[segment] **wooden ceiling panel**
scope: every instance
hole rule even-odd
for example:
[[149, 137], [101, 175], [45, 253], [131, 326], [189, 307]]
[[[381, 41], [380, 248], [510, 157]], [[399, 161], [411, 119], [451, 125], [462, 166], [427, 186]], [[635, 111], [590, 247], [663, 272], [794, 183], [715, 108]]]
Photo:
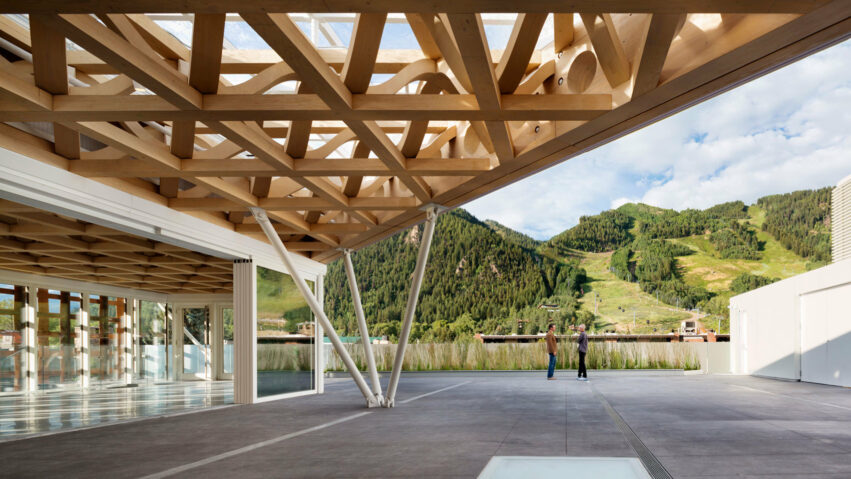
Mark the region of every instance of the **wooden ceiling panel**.
[[[135, 236], [106, 227], [68, 218], [0, 199], [0, 268], [119, 286], [133, 283], [135, 288], [164, 293], [218, 293], [231, 291], [232, 265], [230, 261], [205, 255], [176, 246]], [[320, 251], [304, 245], [300, 245], [302, 251]]]

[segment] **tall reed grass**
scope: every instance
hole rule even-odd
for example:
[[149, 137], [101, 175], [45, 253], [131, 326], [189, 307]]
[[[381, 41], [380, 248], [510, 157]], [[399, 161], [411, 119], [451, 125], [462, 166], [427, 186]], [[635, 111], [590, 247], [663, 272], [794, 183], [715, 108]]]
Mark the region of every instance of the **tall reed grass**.
[[[457, 370], [536, 370], [547, 369], [549, 361], [545, 343], [501, 344], [471, 343], [421, 343], [408, 345], [403, 364], [404, 371]], [[589, 343], [586, 364], [589, 369], [674, 369], [693, 370], [700, 369], [700, 361], [694, 349], [684, 343], [637, 343]], [[559, 344], [557, 369], [574, 369], [578, 367], [579, 356], [575, 343]], [[373, 345], [377, 369], [385, 371], [391, 370], [397, 346], [393, 344]], [[367, 369], [363, 346], [359, 344], [349, 344], [345, 346], [360, 370]], [[332, 351], [326, 366], [327, 370], [343, 370], [344, 366], [336, 352]]]
[[257, 371], [308, 371], [313, 369], [313, 357], [314, 346], [310, 344], [257, 344]]

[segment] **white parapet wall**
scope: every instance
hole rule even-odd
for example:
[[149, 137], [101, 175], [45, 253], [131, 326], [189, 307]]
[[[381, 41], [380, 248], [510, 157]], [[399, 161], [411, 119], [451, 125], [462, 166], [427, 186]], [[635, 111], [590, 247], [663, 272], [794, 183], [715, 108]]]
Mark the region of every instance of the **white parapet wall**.
[[733, 373], [746, 374], [851, 387], [851, 259], [847, 259], [731, 298], [730, 303], [731, 331], [731, 357]]

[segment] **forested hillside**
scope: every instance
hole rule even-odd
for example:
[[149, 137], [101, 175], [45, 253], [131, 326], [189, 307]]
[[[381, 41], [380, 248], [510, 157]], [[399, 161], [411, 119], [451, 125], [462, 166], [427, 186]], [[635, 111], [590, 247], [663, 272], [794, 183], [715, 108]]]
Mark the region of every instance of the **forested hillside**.
[[772, 235], [786, 247], [803, 257], [821, 262], [830, 262], [830, 222], [831, 188], [823, 188], [815, 191], [807, 190], [764, 197], [759, 199], [757, 204], [765, 210], [766, 214], [762, 229]]
[[[829, 258], [830, 188], [763, 197], [750, 207], [739, 201], [720, 204], [704, 210], [669, 210], [643, 204], [630, 204], [596, 215], [582, 217], [578, 224], [543, 243], [494, 221], [480, 221], [462, 209], [439, 216], [411, 339], [437, 342], [470, 339], [474, 333], [536, 333], [553, 321], [562, 332], [568, 325], [585, 323], [592, 329], [652, 332], [678, 326], [680, 320], [696, 315], [689, 308], [716, 315], [706, 321], [719, 321], [723, 331], [730, 297], [824, 264]], [[407, 299], [421, 234], [420, 225], [352, 254], [371, 334], [396, 338]], [[326, 284], [326, 310], [340, 332], [358, 335], [343, 264], [339, 260], [329, 266]]]
[[[549, 298], [560, 297], [571, 303], [585, 281], [584, 273], [575, 262], [551, 260], [521, 245], [531, 244], [518, 233], [506, 235], [503, 227], [493, 227], [478, 220], [464, 210], [456, 210], [440, 216], [437, 223], [411, 338], [442, 341], [468, 337], [482, 329], [510, 331], [516, 328], [519, 311], [535, 307]], [[353, 261], [360, 285], [365, 313], [373, 325], [371, 334], [395, 337], [405, 308], [419, 245], [422, 226], [418, 226], [353, 253]], [[329, 266], [326, 284], [326, 310], [338, 328], [346, 334], [356, 334], [357, 327], [342, 261], [336, 261]], [[568, 316], [563, 321], [570, 321], [576, 318]]]
[[500, 236], [507, 241], [518, 245], [525, 249], [534, 251], [539, 247], [542, 242], [534, 239], [529, 236], [509, 228], [501, 224], [494, 220], [485, 220], [484, 223]]
[[[760, 239], [758, 221], [750, 216], [748, 206], [739, 201], [720, 204], [704, 210], [687, 209], [679, 212], [640, 204], [628, 204], [595, 216], [583, 217], [580, 224], [554, 237], [549, 243], [554, 247], [570, 248], [586, 252], [614, 251], [610, 259], [610, 270], [617, 277], [625, 281], [640, 283], [641, 290], [652, 295], [660, 301], [679, 308], [700, 308], [704, 311], [726, 316], [728, 297], [778, 280], [778, 278], [752, 273], [777, 260], [776, 252], [766, 257], [765, 242], [776, 240], [798, 255], [817, 261], [829, 260], [829, 210], [830, 188], [813, 191], [808, 190], [760, 198], [757, 203], [765, 215], [760, 228], [775, 238]], [[726, 263], [737, 267], [736, 275], [709, 268]], [[726, 277], [723, 288], [712, 288], [704, 278], [715, 280]]]

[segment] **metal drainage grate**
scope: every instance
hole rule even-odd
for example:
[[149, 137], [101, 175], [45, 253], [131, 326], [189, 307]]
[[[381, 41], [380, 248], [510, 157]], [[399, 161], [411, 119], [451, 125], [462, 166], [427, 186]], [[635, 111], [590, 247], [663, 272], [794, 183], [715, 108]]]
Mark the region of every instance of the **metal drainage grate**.
[[630, 445], [637, 455], [652, 478], [657, 479], [673, 479], [673, 477], [666, 469], [659, 460], [640, 439], [616, 410], [611, 405], [603, 395], [592, 385], [592, 391], [595, 397], [602, 403], [608, 414], [615, 422]]

